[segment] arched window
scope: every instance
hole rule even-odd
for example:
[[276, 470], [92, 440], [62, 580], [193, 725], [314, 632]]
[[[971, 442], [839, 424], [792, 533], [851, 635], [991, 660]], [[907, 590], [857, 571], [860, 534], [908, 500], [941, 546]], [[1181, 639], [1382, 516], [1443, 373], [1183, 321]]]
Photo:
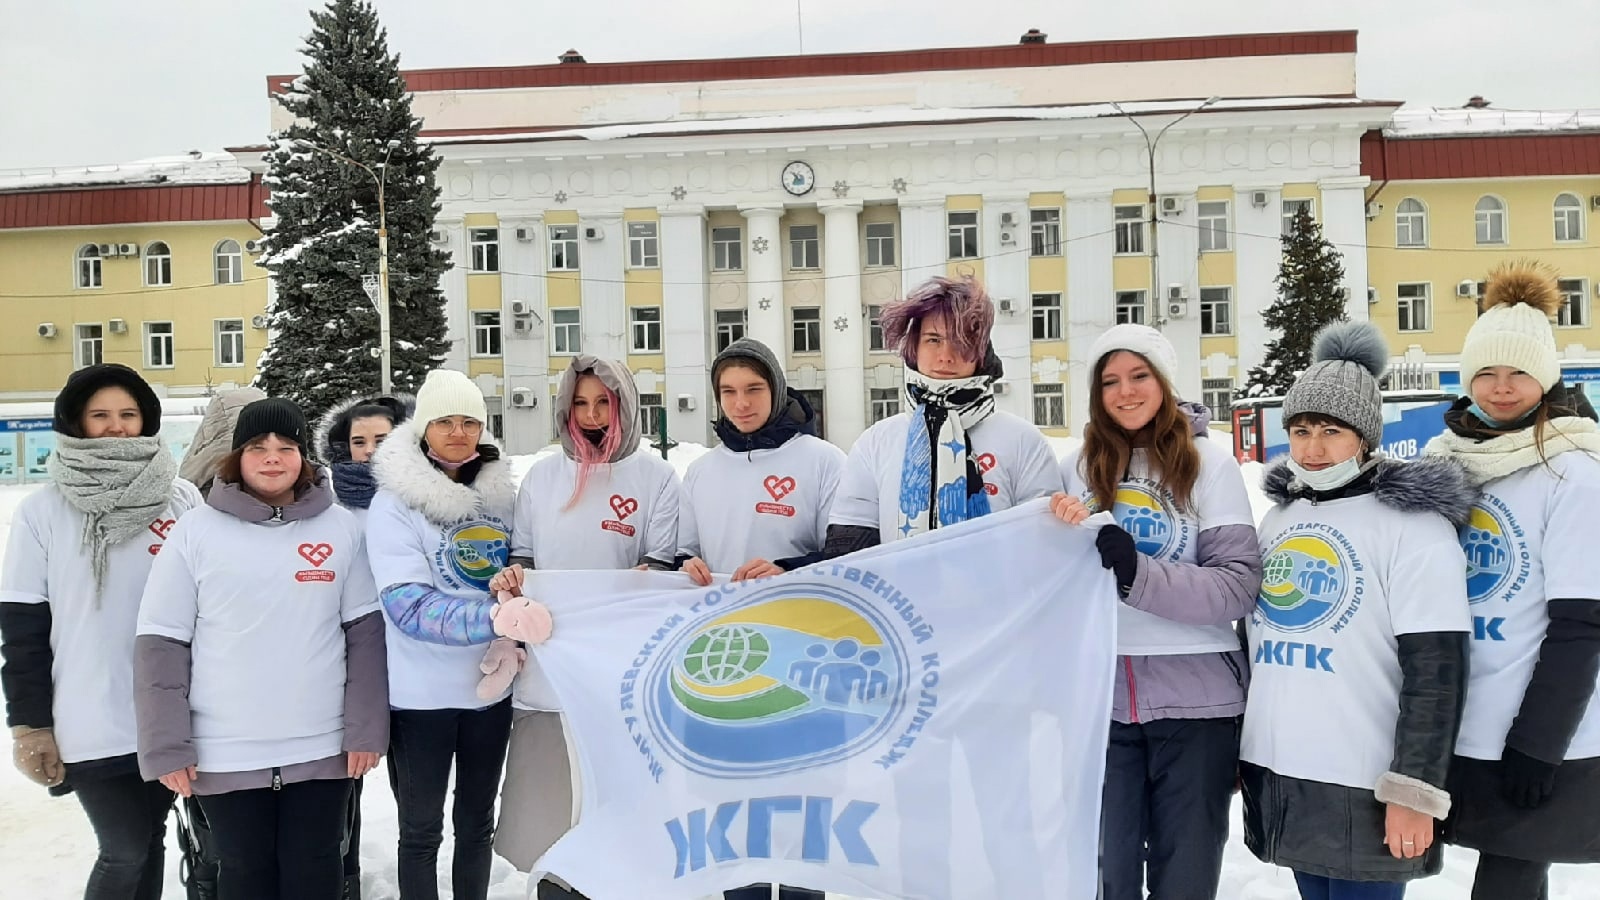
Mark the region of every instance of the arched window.
[[1487, 195], [1480, 198], [1475, 205], [1475, 227], [1477, 244], [1506, 244], [1506, 207], [1504, 202], [1496, 197]]
[[233, 284], [242, 282], [242, 258], [239, 242], [227, 238], [217, 244], [214, 251], [215, 284]]
[[172, 284], [172, 260], [170, 248], [165, 242], [157, 241], [147, 245], [144, 250], [144, 269], [146, 286], [168, 286]]
[[78, 288], [98, 288], [102, 286], [101, 255], [96, 244], [86, 244], [78, 249], [75, 260], [76, 264], [76, 283]]
[[1584, 220], [1582, 202], [1578, 196], [1568, 193], [1564, 193], [1557, 196], [1554, 203], [1554, 236], [1556, 241], [1581, 241], [1584, 237], [1583, 228]]
[[1404, 198], [1396, 207], [1396, 235], [1395, 242], [1397, 247], [1427, 247], [1427, 212], [1422, 202], [1414, 198]]

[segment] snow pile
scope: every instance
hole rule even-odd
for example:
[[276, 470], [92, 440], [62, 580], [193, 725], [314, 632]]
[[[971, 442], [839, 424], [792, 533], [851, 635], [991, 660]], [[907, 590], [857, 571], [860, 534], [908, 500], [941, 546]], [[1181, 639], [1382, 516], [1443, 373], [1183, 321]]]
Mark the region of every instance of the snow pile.
[[1390, 123], [1383, 131], [1386, 136], [1396, 138], [1534, 133], [1559, 133], [1589, 131], [1600, 131], [1600, 109], [1540, 110], [1519, 110], [1488, 108], [1403, 108], [1395, 112]]
[[77, 167], [54, 167], [0, 171], [0, 191], [101, 186], [175, 184], [224, 184], [249, 182], [251, 175], [231, 153], [193, 151], [187, 154], [151, 158], [127, 163]]

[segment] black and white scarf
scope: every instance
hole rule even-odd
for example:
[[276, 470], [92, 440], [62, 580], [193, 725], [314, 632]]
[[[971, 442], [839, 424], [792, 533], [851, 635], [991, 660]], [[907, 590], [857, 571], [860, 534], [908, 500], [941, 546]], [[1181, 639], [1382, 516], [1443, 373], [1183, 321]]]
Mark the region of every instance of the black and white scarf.
[[963, 379], [935, 380], [907, 367], [905, 374], [907, 395], [912, 406], [901, 473], [899, 537], [907, 537], [988, 514], [990, 508], [969, 442], [969, 433], [995, 410], [992, 373], [982, 373]]

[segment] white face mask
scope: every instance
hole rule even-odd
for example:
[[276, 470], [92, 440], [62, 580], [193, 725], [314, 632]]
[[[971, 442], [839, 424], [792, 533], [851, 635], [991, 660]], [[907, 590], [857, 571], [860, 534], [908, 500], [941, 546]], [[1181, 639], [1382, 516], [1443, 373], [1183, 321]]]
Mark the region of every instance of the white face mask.
[[1376, 463], [1375, 459], [1363, 465], [1358, 454], [1339, 463], [1320, 470], [1307, 470], [1290, 457], [1287, 461], [1287, 465], [1299, 483], [1315, 491], [1326, 492], [1341, 488], [1363, 473], [1371, 465]]

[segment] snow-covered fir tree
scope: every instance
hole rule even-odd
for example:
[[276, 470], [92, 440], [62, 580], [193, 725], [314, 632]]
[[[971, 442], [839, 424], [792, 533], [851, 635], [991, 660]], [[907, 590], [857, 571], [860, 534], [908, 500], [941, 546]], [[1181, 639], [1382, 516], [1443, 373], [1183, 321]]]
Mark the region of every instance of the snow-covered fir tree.
[[1328, 323], [1346, 319], [1346, 298], [1343, 285], [1344, 273], [1341, 254], [1323, 237], [1321, 227], [1302, 206], [1293, 222], [1289, 233], [1282, 238], [1282, 258], [1276, 279], [1277, 299], [1261, 314], [1265, 325], [1279, 335], [1267, 345], [1262, 364], [1250, 369], [1240, 397], [1281, 396], [1311, 363], [1311, 350], [1315, 334]]
[[325, 10], [311, 12], [315, 30], [306, 38], [304, 72], [278, 100], [297, 122], [271, 135], [266, 180], [275, 223], [265, 236], [266, 249], [258, 262], [273, 275], [277, 296], [269, 309], [270, 341], [260, 360], [257, 384], [271, 395], [293, 399], [313, 417], [340, 401], [379, 391], [379, 318], [363, 287], [362, 276], [378, 274], [379, 177], [383, 185], [383, 208], [388, 232], [394, 391], [416, 391], [427, 371], [440, 365], [447, 348], [444, 304], [438, 279], [451, 260], [430, 242], [440, 195], [433, 176], [440, 162], [429, 147], [417, 143], [422, 122], [413, 116], [396, 55], [391, 54], [375, 11], [367, 0], [332, 0]]

